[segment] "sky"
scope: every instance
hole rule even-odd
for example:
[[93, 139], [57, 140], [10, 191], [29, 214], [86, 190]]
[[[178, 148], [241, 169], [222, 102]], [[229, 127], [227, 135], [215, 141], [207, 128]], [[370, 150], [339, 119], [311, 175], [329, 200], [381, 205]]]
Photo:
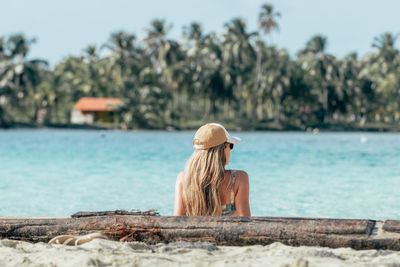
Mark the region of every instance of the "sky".
[[154, 18], [164, 19], [173, 25], [169, 38], [179, 38], [182, 33], [182, 28], [194, 21], [201, 23], [206, 33], [213, 31], [221, 34], [224, 30], [224, 24], [237, 17], [245, 19], [249, 31], [256, 31], [261, 4], [270, 3], [282, 15], [278, 21], [280, 30], [265, 39], [281, 48], [287, 49], [292, 56], [303, 47], [314, 34], [321, 34], [327, 37], [328, 43], [327, 52], [342, 57], [356, 51], [360, 57], [374, 50], [371, 46], [374, 38], [386, 32], [396, 34], [400, 32], [399, 0], [271, 0], [267, 1], [257, 0], [114, 0], [70, 0], [66, 1], [56, 0], [0, 0], [1, 13], [0, 18], [0, 36], [6, 37], [15, 33], [23, 33], [30, 38], [36, 38], [36, 43], [32, 45], [29, 58], [43, 58], [53, 64], [71, 55], [81, 55], [84, 48], [93, 44], [100, 46], [106, 42], [112, 32], [123, 30], [141, 38], [145, 36], [145, 29]]

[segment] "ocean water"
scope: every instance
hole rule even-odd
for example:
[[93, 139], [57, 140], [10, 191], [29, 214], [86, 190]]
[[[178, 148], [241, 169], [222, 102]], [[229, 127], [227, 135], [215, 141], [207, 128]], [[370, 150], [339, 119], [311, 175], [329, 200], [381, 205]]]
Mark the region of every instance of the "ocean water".
[[[44, 129], [40, 130], [0, 130], [0, 216], [68, 216], [78, 211], [96, 211], [122, 209], [156, 209], [163, 215], [172, 215], [173, 209], [175, 179], [179, 171], [183, 169], [186, 161], [193, 151], [191, 144], [194, 132], [179, 132], [145, 131], [140, 132]], [[250, 206], [253, 216], [273, 216], [386, 219], [400, 219], [400, 135], [385, 133], [323, 133], [315, 134], [292, 132], [273, 133], [269, 132], [240, 132], [231, 134], [241, 137], [243, 141], [231, 152], [231, 161], [227, 168], [246, 170], [250, 178]]]

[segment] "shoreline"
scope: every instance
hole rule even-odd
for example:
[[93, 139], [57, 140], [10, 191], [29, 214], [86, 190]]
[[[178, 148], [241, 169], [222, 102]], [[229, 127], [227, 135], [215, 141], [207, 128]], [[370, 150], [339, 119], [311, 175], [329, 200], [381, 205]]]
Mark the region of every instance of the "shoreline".
[[[306, 132], [310, 133], [329, 132], [360, 132], [383, 133], [400, 133], [400, 126], [388, 126], [390, 125], [383, 126], [369, 125], [361, 127], [362, 126], [357, 126], [337, 124], [328, 125], [316, 125], [303, 128], [290, 126], [288, 127], [279, 126], [269, 127], [265, 126], [247, 127], [232, 127], [232, 131], [247, 132]], [[107, 131], [111, 130], [130, 131], [158, 131], [175, 132], [194, 131], [198, 128], [186, 127], [188, 128], [177, 128], [170, 126], [163, 128], [154, 129], [152, 128], [124, 129], [117, 127], [109, 127], [101, 125], [73, 124], [43, 124], [21, 123], [15, 123], [7, 127], [0, 127], [0, 130], [27, 129], [57, 129], [80, 130], [102, 130]]]

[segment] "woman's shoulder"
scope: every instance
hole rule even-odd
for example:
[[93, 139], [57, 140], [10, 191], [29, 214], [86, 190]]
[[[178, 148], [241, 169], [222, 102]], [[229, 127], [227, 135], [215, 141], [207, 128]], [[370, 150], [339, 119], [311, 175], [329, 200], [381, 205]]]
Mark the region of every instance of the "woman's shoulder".
[[230, 171], [235, 171], [236, 173], [236, 183], [244, 184], [249, 183], [249, 177], [246, 171], [242, 170], [232, 170]]
[[182, 182], [185, 172], [184, 171], [180, 171], [182, 172], [179, 172], [176, 180], [178, 181], [176, 182], [180, 181], [178, 182]]

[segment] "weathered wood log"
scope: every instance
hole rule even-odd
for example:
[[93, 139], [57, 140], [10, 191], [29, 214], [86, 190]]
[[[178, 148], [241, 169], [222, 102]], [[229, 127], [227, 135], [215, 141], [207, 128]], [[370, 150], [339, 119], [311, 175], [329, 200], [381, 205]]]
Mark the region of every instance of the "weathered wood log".
[[383, 226], [383, 230], [387, 231], [392, 232], [400, 233], [400, 221], [398, 220], [387, 220]]
[[154, 209], [150, 209], [152, 210], [144, 211], [130, 211], [120, 210], [110, 211], [90, 212], [78, 212], [70, 216], [73, 218], [85, 217], [96, 216], [118, 215], [134, 215], [153, 216], [157, 216], [161, 215]]
[[4, 238], [37, 242], [47, 242], [52, 238], [58, 235], [82, 235], [97, 232], [104, 233], [110, 240], [141, 241], [152, 244], [160, 242], [191, 241], [206, 241], [221, 245], [241, 246], [248, 245], [267, 245], [277, 241], [288, 245], [297, 246], [319, 246], [335, 248], [342, 247], [350, 247], [356, 249], [383, 249], [400, 250], [400, 233], [396, 227], [400, 225], [399, 221], [388, 221], [333, 219], [291, 218], [255, 217], [221, 217], [217, 216], [201, 217], [148, 216], [136, 215], [103, 215], [105, 216], [66, 217], [62, 218], [18, 217], [0, 217], [0, 238]]

